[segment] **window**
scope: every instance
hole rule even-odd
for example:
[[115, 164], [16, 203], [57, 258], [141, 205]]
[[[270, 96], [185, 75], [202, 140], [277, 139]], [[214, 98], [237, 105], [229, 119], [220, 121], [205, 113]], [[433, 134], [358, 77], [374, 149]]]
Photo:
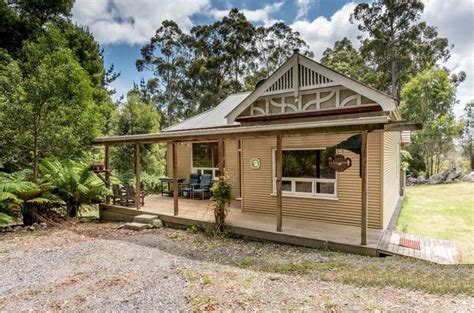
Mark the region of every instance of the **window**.
[[[323, 197], [336, 197], [336, 172], [329, 168], [329, 158], [335, 155], [335, 149], [318, 150], [314, 149], [300, 149], [296, 150], [283, 150], [282, 169], [282, 191], [284, 195], [293, 195]], [[274, 193], [276, 191], [276, 175], [274, 175], [273, 186]], [[274, 163], [274, 174], [275, 172], [275, 161]]]
[[200, 174], [212, 174], [214, 178], [219, 175], [218, 166], [219, 162], [218, 143], [216, 142], [204, 142], [200, 143], [192, 143], [192, 172]]

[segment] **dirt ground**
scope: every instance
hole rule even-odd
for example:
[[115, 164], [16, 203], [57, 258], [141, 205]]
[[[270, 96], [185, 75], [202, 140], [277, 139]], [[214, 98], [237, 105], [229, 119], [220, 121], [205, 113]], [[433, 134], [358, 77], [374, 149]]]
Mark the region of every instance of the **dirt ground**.
[[323, 311], [398, 310], [437, 311], [470, 311], [474, 306], [474, 268], [466, 265], [444, 266], [403, 258], [375, 258], [227, 237], [212, 237], [195, 228], [180, 230], [167, 228], [133, 232], [118, 228], [119, 224], [85, 223], [29, 232], [0, 234], [0, 311], [55, 310], [104, 311], [153, 311], [160, 310], [177, 311], [226, 310]]

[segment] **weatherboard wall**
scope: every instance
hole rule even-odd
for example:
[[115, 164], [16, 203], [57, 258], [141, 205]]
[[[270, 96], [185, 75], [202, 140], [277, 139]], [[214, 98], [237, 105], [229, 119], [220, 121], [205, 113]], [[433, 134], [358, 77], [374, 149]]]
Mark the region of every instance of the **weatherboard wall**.
[[384, 228], [387, 226], [395, 208], [400, 195], [400, 158], [399, 160], [400, 151], [401, 137], [400, 132], [385, 132], [383, 135], [383, 190], [383, 224]]
[[[344, 155], [352, 158], [352, 167], [337, 175], [337, 199], [302, 198], [283, 196], [283, 216], [289, 216], [340, 224], [360, 226], [361, 216], [361, 180], [359, 176], [359, 156], [349, 151], [341, 150]], [[272, 193], [272, 151], [276, 146], [275, 138], [242, 139], [242, 208], [244, 212], [262, 213], [276, 215], [276, 198]], [[368, 202], [369, 228], [382, 228], [382, 167], [381, 163], [382, 149], [382, 133], [370, 133], [368, 145]], [[323, 148], [335, 145], [354, 134], [316, 134], [318, 135], [283, 137], [283, 148]], [[251, 158], [259, 158], [261, 162], [261, 167], [255, 170], [250, 167]]]

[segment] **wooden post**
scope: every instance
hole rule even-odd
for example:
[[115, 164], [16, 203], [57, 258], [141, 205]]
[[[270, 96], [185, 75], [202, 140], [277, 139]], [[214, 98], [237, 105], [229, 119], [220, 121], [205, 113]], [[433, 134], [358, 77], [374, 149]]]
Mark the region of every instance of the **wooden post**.
[[[108, 144], [105, 144], [104, 147], [104, 158], [105, 176], [105, 182], [107, 189], [109, 189], [110, 191], [111, 183], [111, 178], [110, 159], [110, 148]], [[106, 198], [106, 204], [110, 204], [111, 203], [111, 199], [110, 195], [107, 195]]]
[[361, 180], [361, 245], [367, 245], [367, 239], [368, 217], [368, 202], [367, 187], [368, 183], [367, 158], [367, 143], [368, 131], [364, 130], [362, 133], [361, 154]]
[[277, 211], [277, 231], [280, 232], [282, 231], [282, 136], [277, 134], [276, 139], [276, 154], [275, 158], [276, 166], [276, 189], [277, 199], [276, 203]]
[[135, 205], [137, 210], [141, 210], [141, 160], [140, 162], [141, 157], [140, 148], [140, 143], [136, 141], [135, 146], [135, 153], [134, 157], [135, 161]]
[[137, 210], [141, 210], [141, 160], [140, 143], [136, 141], [135, 146], [135, 202]]
[[225, 162], [225, 156], [224, 143], [223, 139], [220, 139], [218, 143], [219, 159], [219, 170], [220, 176], [219, 174], [219, 179], [223, 179], [224, 174]]
[[406, 183], [406, 173], [402, 168], [400, 171], [400, 196], [403, 196], [404, 194]]
[[173, 183], [173, 193], [174, 211], [174, 215], [177, 216], [178, 214], [178, 198], [179, 188], [178, 184], [177, 163], [177, 144], [176, 142], [172, 142], [172, 158], [173, 180], [172, 185]]

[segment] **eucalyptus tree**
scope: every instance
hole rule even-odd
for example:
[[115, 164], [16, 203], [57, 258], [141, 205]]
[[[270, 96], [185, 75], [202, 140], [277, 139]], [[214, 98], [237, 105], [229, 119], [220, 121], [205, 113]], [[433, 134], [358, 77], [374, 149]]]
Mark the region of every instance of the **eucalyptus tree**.
[[136, 66], [139, 71], [148, 70], [153, 72], [154, 76], [150, 81], [148, 86], [154, 94], [154, 98], [158, 110], [163, 118], [161, 125], [165, 127], [171, 125], [182, 117], [182, 113], [185, 102], [182, 96], [182, 92], [181, 87], [186, 79], [187, 68], [192, 57], [192, 52], [187, 45], [187, 35], [183, 33], [177, 24], [173, 21], [166, 20], [151, 39], [149, 43], [143, 46], [141, 50], [141, 58], [136, 61]]
[[[400, 106], [400, 111], [403, 119], [414, 122], [423, 124], [423, 129], [414, 133], [412, 143], [408, 148], [413, 157], [412, 161], [418, 163], [410, 167], [414, 170], [425, 169], [428, 176], [438, 173], [448, 153], [454, 148], [454, 140], [460, 137], [462, 133], [462, 123], [456, 120], [453, 111], [453, 107], [456, 101], [456, 89], [446, 70], [436, 68], [424, 71], [411, 79], [405, 85], [401, 94], [403, 99]], [[419, 160], [417, 156], [421, 156], [424, 164], [420, 167]]]
[[393, 97], [399, 98], [401, 89], [404, 83], [418, 72], [431, 68], [439, 61], [446, 61], [450, 56], [450, 47], [446, 38], [438, 37], [437, 27], [429, 26], [424, 22], [420, 22], [421, 14], [425, 8], [422, 0], [378, 0], [370, 3], [359, 3], [351, 16], [351, 22], [358, 22], [358, 29], [365, 33], [359, 37], [361, 41], [361, 52], [367, 62], [378, 72], [382, 74], [377, 87], [382, 90], [390, 90]]
[[309, 46], [301, 37], [300, 33], [296, 31], [293, 31], [291, 27], [282, 22], [277, 22], [269, 27], [261, 26], [256, 29], [255, 38], [256, 36], [256, 48], [258, 52], [258, 58], [260, 65], [265, 71], [269, 75], [273, 72], [293, 54], [295, 49], [300, 50], [302, 54], [311, 58], [314, 57], [314, 53], [309, 50]]
[[326, 66], [352, 78], [372, 86], [376, 87], [380, 74], [375, 71], [369, 66], [366, 63], [363, 56], [359, 50], [355, 49], [351, 41], [346, 36], [342, 39], [335, 42], [333, 48], [328, 48], [322, 53], [321, 63]]

